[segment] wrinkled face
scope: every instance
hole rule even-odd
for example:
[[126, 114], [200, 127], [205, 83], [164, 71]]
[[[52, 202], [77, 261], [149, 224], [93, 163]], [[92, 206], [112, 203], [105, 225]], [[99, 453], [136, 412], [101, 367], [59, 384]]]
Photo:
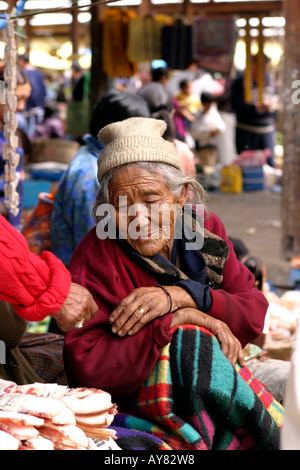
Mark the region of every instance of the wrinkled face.
[[136, 165], [120, 168], [114, 172], [114, 176], [110, 188], [110, 203], [115, 207], [115, 223], [119, 232], [135, 250], [144, 256], [152, 256], [159, 253], [169, 258], [173, 243], [174, 235], [174, 229], [177, 215], [178, 207], [184, 205], [186, 198], [186, 190], [184, 189], [182, 195], [174, 195], [166, 184], [158, 174], [150, 172]]

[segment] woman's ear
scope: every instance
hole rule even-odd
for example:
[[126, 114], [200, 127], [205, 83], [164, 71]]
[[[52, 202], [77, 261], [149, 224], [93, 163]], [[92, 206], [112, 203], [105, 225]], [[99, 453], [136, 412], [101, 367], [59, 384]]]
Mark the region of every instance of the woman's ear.
[[179, 202], [178, 202], [181, 207], [183, 207], [185, 205], [187, 198], [188, 188], [188, 184], [186, 183], [183, 187], [183, 189], [179, 198]]

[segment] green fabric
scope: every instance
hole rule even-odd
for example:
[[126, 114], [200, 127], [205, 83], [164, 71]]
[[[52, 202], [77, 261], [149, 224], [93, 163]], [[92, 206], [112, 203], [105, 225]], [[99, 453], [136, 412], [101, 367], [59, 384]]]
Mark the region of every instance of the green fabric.
[[6, 302], [0, 301], [0, 341], [2, 341], [5, 346], [5, 355], [4, 362], [1, 354], [0, 361], [0, 379], [9, 380], [21, 385], [38, 381], [39, 382], [44, 382], [30, 365], [19, 349], [19, 345], [26, 330], [27, 326], [27, 322], [16, 314], [10, 304]]
[[83, 136], [84, 134], [89, 133], [89, 127], [91, 116], [90, 88], [91, 77], [90, 76], [90, 72], [88, 72], [84, 75], [83, 84], [83, 101], [72, 101], [68, 103], [67, 110], [66, 129], [66, 133], [75, 137]]

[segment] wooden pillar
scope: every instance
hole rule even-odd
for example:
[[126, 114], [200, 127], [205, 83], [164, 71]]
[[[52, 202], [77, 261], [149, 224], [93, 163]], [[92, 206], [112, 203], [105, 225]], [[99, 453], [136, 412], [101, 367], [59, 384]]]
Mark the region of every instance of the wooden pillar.
[[265, 70], [264, 49], [264, 45], [263, 26], [262, 21], [263, 17], [260, 17], [259, 31], [258, 44], [258, 55], [257, 59], [258, 75], [258, 100], [260, 105], [262, 105], [264, 101], [265, 78]]
[[100, 4], [92, 6], [98, 1], [96, 0], [92, 0], [91, 11], [91, 49], [92, 53], [91, 76], [91, 103], [92, 107], [97, 103], [99, 99], [102, 94], [107, 88], [107, 75], [103, 72], [102, 61], [102, 30], [101, 15], [103, 11], [106, 6]]
[[17, 1], [18, 0], [7, 0], [8, 6], [8, 13], [12, 13], [11, 12], [16, 5]]
[[[79, 32], [78, 13], [78, 9], [74, 8], [72, 12], [71, 36], [72, 40], [72, 50], [73, 60], [78, 60], [79, 56], [78, 57], [79, 43]], [[77, 0], [74, 0], [73, 3], [76, 7], [77, 3]]]
[[249, 19], [250, 18], [246, 17], [246, 23], [245, 32], [246, 30], [245, 38], [246, 60], [246, 66], [244, 76], [244, 99], [246, 103], [252, 103], [252, 81], [251, 58], [251, 41], [250, 28]]
[[32, 33], [32, 29], [30, 24], [30, 20], [29, 19], [25, 19], [25, 28], [24, 26], [26, 38], [25, 39], [25, 50], [26, 54], [29, 54], [30, 52], [30, 45]]
[[143, 0], [139, 6], [138, 9], [139, 16], [142, 17], [146, 16], [151, 13], [151, 0]]
[[184, 0], [183, 7], [184, 11], [184, 15], [186, 19], [189, 24], [192, 24], [194, 13], [194, 4], [189, 0]]
[[283, 5], [283, 14], [286, 19], [285, 52], [284, 56], [283, 79], [283, 128], [284, 150], [283, 184], [282, 201], [282, 247], [283, 257], [287, 260], [300, 255], [300, 122], [299, 118], [300, 108], [300, 52], [299, 48], [300, 40], [300, 4], [299, 0], [284, 0]]

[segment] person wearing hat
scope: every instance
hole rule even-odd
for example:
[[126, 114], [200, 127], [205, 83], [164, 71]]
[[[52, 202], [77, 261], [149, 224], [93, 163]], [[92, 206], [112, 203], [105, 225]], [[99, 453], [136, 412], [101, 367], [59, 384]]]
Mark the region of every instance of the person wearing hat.
[[275, 151], [274, 153], [276, 138], [276, 113], [277, 109], [276, 98], [276, 89], [271, 84], [270, 74], [268, 70], [270, 63], [270, 59], [264, 54], [263, 69], [265, 79], [263, 99], [261, 104], [258, 99], [258, 86], [259, 78], [258, 55], [251, 55], [252, 98], [250, 103], [245, 100], [245, 75], [238, 73], [231, 86], [230, 99], [232, 109], [236, 117], [236, 127], [235, 138], [236, 150], [239, 155], [242, 151], [254, 150], [269, 150], [269, 155], [267, 160], [268, 166], [275, 167]]
[[[187, 449], [210, 448], [205, 432], [221, 433], [225, 439], [228, 430], [242, 446], [277, 448], [279, 444], [278, 427], [275, 422], [271, 436], [268, 429], [254, 429], [264, 425], [252, 408], [258, 407], [253, 391], [237, 372], [243, 364], [242, 347], [262, 333], [267, 305], [265, 297], [255, 288], [253, 275], [237, 260], [221, 220], [206, 208], [203, 188], [197, 181], [182, 173], [181, 163], [175, 145], [162, 137], [166, 129], [165, 121], [150, 118], [132, 118], [106, 126], [99, 132], [99, 139], [104, 147], [98, 160], [98, 178], [100, 187], [93, 211], [96, 225], [77, 246], [71, 260], [70, 266], [73, 282], [78, 282], [90, 291], [99, 308], [97, 316], [81, 329], [66, 334], [64, 347], [65, 365], [69, 385], [73, 387], [95, 387], [109, 392], [122, 411], [124, 406], [137, 416], [151, 418], [152, 423], [166, 426], [171, 433], [177, 431], [177, 438], [164, 436], [172, 448]], [[228, 401], [222, 396], [223, 390], [232, 395], [232, 416], [222, 423], [221, 415], [231, 413], [222, 408]], [[217, 424], [214, 430], [204, 429], [203, 414]], [[239, 435], [240, 425], [245, 431], [244, 436], [253, 424], [252, 437], [249, 442]], [[263, 442], [255, 441], [255, 431], [269, 437]], [[191, 191], [194, 195], [193, 207], [186, 201]], [[122, 414], [113, 421], [117, 427], [122, 420]], [[270, 410], [264, 409], [268, 419], [273, 420]], [[230, 422], [238, 414], [239, 424]], [[237, 387], [231, 388], [233, 374]], [[172, 375], [164, 370], [169, 365]]]
[[97, 160], [103, 147], [97, 136], [100, 129], [113, 122], [136, 116], [149, 117], [150, 113], [146, 103], [142, 98], [128, 92], [115, 88], [111, 88], [102, 94], [92, 113], [89, 129], [91, 131], [83, 136], [83, 144], [62, 176], [56, 189], [50, 228], [51, 250], [68, 268], [73, 251], [83, 237], [95, 224], [92, 215], [92, 208], [99, 189], [99, 183], [97, 179]]

